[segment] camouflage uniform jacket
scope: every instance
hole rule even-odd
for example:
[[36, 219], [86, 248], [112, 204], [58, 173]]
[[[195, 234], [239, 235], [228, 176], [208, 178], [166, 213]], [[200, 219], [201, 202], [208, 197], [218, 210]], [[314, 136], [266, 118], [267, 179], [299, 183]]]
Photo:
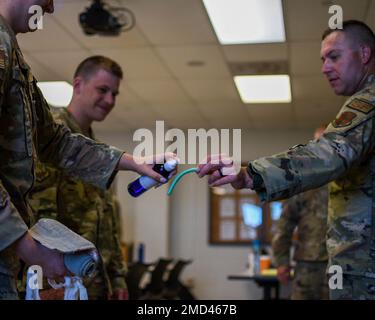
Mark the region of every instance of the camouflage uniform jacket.
[[277, 225], [277, 230], [273, 237], [272, 244], [275, 266], [289, 265], [290, 261], [290, 249], [292, 244], [293, 232], [297, 227], [297, 239], [295, 242], [295, 250], [293, 259], [296, 261], [328, 261], [326, 246], [327, 215], [328, 207], [328, 187], [324, 186], [320, 188], [304, 192], [284, 201], [281, 215]]
[[48, 162], [65, 170], [67, 174], [81, 178], [102, 188], [108, 188], [115, 175], [117, 165], [122, 155], [121, 151], [93, 141], [81, 135], [72, 134], [67, 128], [54, 122], [49, 107], [37, 86], [36, 81], [24, 59], [14, 34], [4, 18], [0, 16], [0, 162], [0, 272], [13, 275], [19, 265], [12, 248], [7, 248], [24, 234], [33, 222], [33, 217], [27, 200], [28, 194], [34, 183], [34, 170], [35, 162], [38, 157], [43, 161]]
[[[38, 162], [36, 170], [36, 182], [30, 193], [30, 204], [38, 219], [43, 218], [51, 218], [59, 221], [94, 244], [99, 251], [103, 263], [99, 276], [105, 285], [107, 293], [111, 294], [113, 290], [126, 288], [125, 281], [126, 267], [123, 259], [118, 235], [119, 213], [116, 208], [114, 194], [111, 190], [103, 190], [66, 175], [60, 170], [51, 166]], [[55, 122], [65, 124], [72, 132], [86, 135], [92, 139], [95, 139], [91, 130], [87, 133], [83, 132], [74, 118], [65, 108], [52, 108], [52, 112]]]
[[340, 265], [345, 273], [362, 276], [375, 276], [375, 168], [375, 156], [374, 152], [375, 138], [375, 76], [370, 74], [363, 89], [352, 96], [347, 100], [336, 118], [328, 127], [322, 137], [318, 140], [311, 141], [306, 145], [299, 145], [285, 152], [273, 156], [261, 158], [249, 163], [248, 172], [254, 179], [254, 188], [263, 200], [273, 200], [287, 198], [304, 191], [318, 187], [333, 181], [330, 185], [327, 242], [327, 247], [330, 265]]

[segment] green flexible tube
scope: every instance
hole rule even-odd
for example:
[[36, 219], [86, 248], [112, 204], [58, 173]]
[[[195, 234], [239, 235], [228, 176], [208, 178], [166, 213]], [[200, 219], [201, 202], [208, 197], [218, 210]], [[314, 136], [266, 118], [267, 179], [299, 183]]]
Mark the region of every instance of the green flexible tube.
[[178, 174], [172, 183], [168, 190], [167, 194], [169, 197], [172, 193], [175, 186], [181, 178], [185, 175], [189, 173], [194, 172], [196, 173], [198, 170], [198, 168], [190, 168]]

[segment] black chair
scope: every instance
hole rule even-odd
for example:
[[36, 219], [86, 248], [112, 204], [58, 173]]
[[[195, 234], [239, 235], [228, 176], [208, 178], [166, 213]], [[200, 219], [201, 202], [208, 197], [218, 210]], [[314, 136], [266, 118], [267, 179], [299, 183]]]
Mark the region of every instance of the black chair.
[[129, 294], [129, 300], [137, 300], [141, 298], [142, 294], [142, 290], [140, 287], [140, 283], [143, 276], [147, 271], [149, 267], [149, 265], [144, 263], [136, 262], [137, 263], [133, 263], [128, 266], [128, 271], [125, 278]]
[[182, 272], [186, 265], [190, 264], [193, 261], [189, 260], [178, 260], [170, 271], [167, 279], [165, 283], [165, 289], [163, 293], [163, 298], [171, 300], [177, 299], [186, 300], [195, 300], [195, 298], [184, 284], [179, 279]]
[[151, 279], [149, 284], [145, 288], [141, 299], [148, 300], [156, 300], [164, 298], [162, 295], [165, 288], [164, 276], [170, 263], [174, 260], [170, 259], [166, 259], [160, 258], [156, 264], [155, 263], [155, 268], [151, 272]]

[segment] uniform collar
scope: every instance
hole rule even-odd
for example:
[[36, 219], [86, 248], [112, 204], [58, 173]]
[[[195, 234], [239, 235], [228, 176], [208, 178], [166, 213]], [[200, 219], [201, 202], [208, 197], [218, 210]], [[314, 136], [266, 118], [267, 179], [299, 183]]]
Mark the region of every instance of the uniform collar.
[[71, 123], [75, 128], [75, 130], [80, 133], [81, 133], [87, 137], [92, 138], [90, 139], [95, 139], [94, 134], [91, 127], [90, 127], [88, 131], [82, 129], [79, 124], [74, 117], [68, 110], [67, 108], [63, 108], [63, 112], [64, 112]]

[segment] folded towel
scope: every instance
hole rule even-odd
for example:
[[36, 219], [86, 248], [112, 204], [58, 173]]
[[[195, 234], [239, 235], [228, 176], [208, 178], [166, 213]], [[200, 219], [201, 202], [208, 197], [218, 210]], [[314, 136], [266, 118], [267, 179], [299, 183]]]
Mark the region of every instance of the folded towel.
[[76, 276], [81, 277], [92, 277], [95, 275], [97, 268], [97, 259], [90, 250], [85, 252], [68, 254], [64, 254], [64, 263], [67, 269], [71, 272]]

